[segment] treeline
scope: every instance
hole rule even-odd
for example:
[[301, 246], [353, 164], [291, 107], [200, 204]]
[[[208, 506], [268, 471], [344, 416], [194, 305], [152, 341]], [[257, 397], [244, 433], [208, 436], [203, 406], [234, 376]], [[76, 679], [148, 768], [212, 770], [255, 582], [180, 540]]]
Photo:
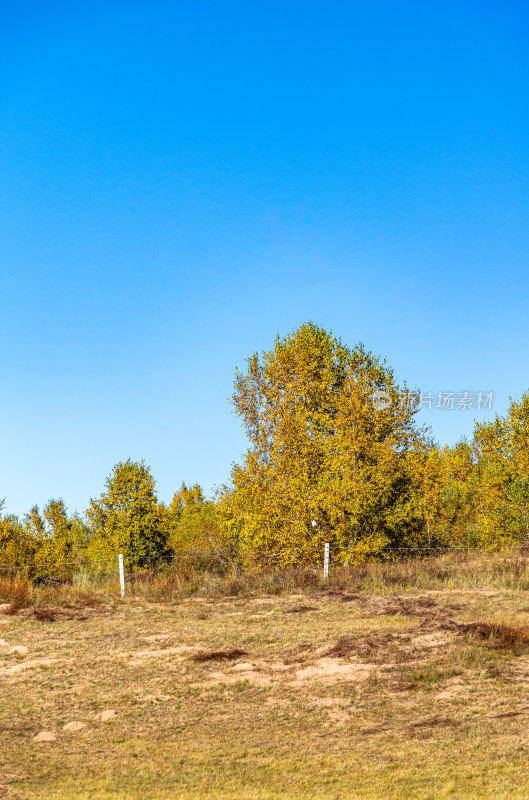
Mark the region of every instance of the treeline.
[[114, 562], [118, 553], [125, 553], [127, 568], [152, 568], [180, 557], [193, 561], [194, 566], [206, 566], [214, 559], [217, 567], [227, 564], [232, 548], [222, 541], [216, 504], [206, 499], [199, 485], [188, 487], [183, 483], [168, 506], [158, 501], [154, 479], [146, 463], [128, 460], [116, 465], [106, 482], [105, 490], [97, 499], [92, 499], [85, 514], [69, 516], [63, 500], [51, 500], [42, 511], [35, 505], [22, 520], [11, 514], [0, 518], [0, 567], [26, 567], [31, 576], [48, 573], [48, 568], [62, 568], [56, 574], [67, 575], [82, 565], [104, 571], [109, 563]]
[[92, 500], [84, 516], [69, 516], [62, 500], [51, 500], [43, 510], [33, 507], [22, 521], [13, 515], [0, 515], [0, 565], [26, 566], [36, 574], [50, 564], [79, 562], [104, 563], [123, 551], [129, 568], [143, 568], [184, 558], [199, 566], [314, 564], [320, 562], [324, 542], [330, 542], [334, 559], [344, 564], [387, 555], [399, 548], [457, 547], [493, 547], [529, 541], [529, 393], [512, 402], [506, 415], [485, 423], [476, 423], [473, 438], [451, 447], [438, 447], [427, 430], [416, 424], [417, 396], [397, 384], [390, 366], [360, 345], [352, 349], [311, 322], [284, 338], [277, 338], [272, 350], [249, 358], [244, 372], [236, 371], [233, 405], [245, 428], [250, 445], [240, 464], [233, 467], [230, 484], [223, 487], [212, 501], [205, 498], [200, 487], [182, 485], [168, 505], [158, 501], [151, 471], [142, 461], [117, 463], [100, 497]]

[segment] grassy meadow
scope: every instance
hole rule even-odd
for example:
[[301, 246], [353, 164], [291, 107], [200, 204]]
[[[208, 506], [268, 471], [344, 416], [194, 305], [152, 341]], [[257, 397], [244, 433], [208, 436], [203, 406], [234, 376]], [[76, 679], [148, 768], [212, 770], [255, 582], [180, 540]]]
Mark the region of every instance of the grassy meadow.
[[144, 577], [128, 584], [128, 594], [122, 601], [117, 583], [83, 576], [73, 585], [50, 587], [4, 581], [0, 586], [0, 796], [10, 800], [161, 800], [176, 798], [322, 800], [435, 800], [439, 798], [525, 800], [529, 795], [529, 596], [529, 560], [521, 554], [470, 554], [383, 565], [373, 564], [332, 574], [327, 583], [309, 570], [228, 578], [175, 574]]

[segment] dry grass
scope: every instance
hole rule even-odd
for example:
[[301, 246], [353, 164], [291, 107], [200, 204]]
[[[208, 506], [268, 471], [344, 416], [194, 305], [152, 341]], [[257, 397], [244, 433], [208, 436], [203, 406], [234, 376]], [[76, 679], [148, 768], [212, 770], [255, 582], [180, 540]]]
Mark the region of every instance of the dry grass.
[[516, 560], [510, 578], [500, 556], [479, 559], [458, 557], [443, 578], [444, 561], [367, 566], [337, 573], [326, 584], [314, 573], [242, 576], [236, 580], [211, 576], [179, 578], [162, 575], [136, 582], [123, 602], [116, 584], [46, 587], [2, 585], [0, 601], [6, 604], [0, 616], [0, 734], [2, 738], [0, 797], [12, 800], [191, 800], [195, 798], [261, 800], [437, 800], [443, 796], [463, 800], [525, 800], [529, 795], [527, 722], [529, 718], [529, 605], [525, 592], [526, 568]]
[[31, 603], [32, 593], [32, 586], [30, 582], [17, 580], [0, 580], [0, 600], [4, 603], [9, 603], [14, 608], [23, 607]]
[[[248, 597], [262, 595], [281, 595], [294, 592], [312, 593], [324, 591], [347, 602], [356, 600], [359, 594], [390, 596], [413, 590], [451, 589], [501, 589], [526, 592], [529, 588], [529, 557], [524, 551], [512, 549], [494, 553], [486, 554], [473, 551], [456, 551], [435, 557], [383, 563], [375, 562], [360, 565], [333, 568], [329, 580], [324, 580], [320, 569], [288, 568], [272, 572], [253, 570], [240, 574], [222, 574], [182, 567], [154, 573], [138, 573], [127, 576], [128, 589], [136, 596], [154, 602], [178, 601], [197, 596], [213, 598], [220, 597]], [[117, 575], [99, 572], [90, 573], [85, 569], [70, 580], [60, 580], [37, 584], [28, 581], [0, 580], [0, 600], [21, 607], [31, 605], [58, 605], [91, 606], [120, 591]], [[301, 605], [303, 610], [313, 610], [310, 606]]]
[[[105, 602], [106, 596], [110, 593], [115, 594], [117, 585], [116, 581], [108, 581], [99, 588], [95, 586], [81, 587], [68, 582], [46, 585], [37, 585], [27, 580], [2, 580], [0, 584], [0, 603], [9, 605], [12, 613], [17, 613], [21, 609], [31, 607], [55, 606], [81, 608], [89, 608]], [[4, 608], [4, 613], [8, 613]]]

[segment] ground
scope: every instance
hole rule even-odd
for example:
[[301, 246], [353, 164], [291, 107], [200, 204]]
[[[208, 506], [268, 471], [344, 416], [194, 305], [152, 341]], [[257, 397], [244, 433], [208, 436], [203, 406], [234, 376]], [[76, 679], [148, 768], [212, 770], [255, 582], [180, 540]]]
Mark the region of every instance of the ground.
[[521, 590], [472, 588], [376, 592], [315, 589], [276, 596], [189, 598], [168, 602], [149, 602], [143, 596], [109, 599], [91, 606], [3, 608], [0, 618], [0, 728], [1, 734], [0, 797], [28, 800], [162, 800], [166, 798], [358, 800], [433, 800], [439, 798], [528, 800], [529, 794], [529, 657], [524, 636], [505, 641], [464, 625], [483, 620], [521, 626], [529, 622], [529, 600]]

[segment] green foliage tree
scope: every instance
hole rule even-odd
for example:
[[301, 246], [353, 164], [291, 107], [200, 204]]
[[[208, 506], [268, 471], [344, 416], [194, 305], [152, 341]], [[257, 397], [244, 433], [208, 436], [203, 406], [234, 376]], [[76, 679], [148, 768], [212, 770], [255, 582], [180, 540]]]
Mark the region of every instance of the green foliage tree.
[[195, 517], [199, 517], [206, 501], [201, 488], [198, 484], [188, 487], [183, 481], [180, 489], [174, 494], [170, 504], [163, 509], [169, 545], [173, 554], [180, 557], [194, 544], [197, 537], [197, 526], [190, 523]]
[[417, 446], [410, 448], [407, 454], [406, 464], [408, 471], [408, 478], [411, 490], [408, 497], [403, 506], [405, 518], [410, 521], [415, 520], [421, 522], [409, 526], [404, 544], [408, 547], [435, 547], [440, 545], [440, 537], [439, 520], [441, 511], [445, 477], [444, 473], [443, 452], [424, 435], [421, 439], [417, 439]]
[[139, 462], [129, 460], [116, 464], [106, 483], [106, 490], [96, 499], [91, 499], [89, 508], [86, 513], [91, 535], [87, 549], [92, 558], [115, 558], [121, 551], [129, 568], [148, 566], [150, 560], [168, 556], [167, 533], [163, 518], [163, 512], [157, 500], [154, 480], [150, 471], [143, 461]]
[[490, 545], [520, 541], [529, 542], [529, 391], [519, 401], [512, 400], [505, 417], [496, 417], [491, 423], [477, 423], [474, 435], [474, 451], [477, 462], [477, 480], [476, 497], [482, 540]]
[[[307, 323], [286, 338], [277, 338], [273, 350], [248, 358], [246, 373], [236, 372], [233, 400], [236, 412], [241, 418], [251, 444], [242, 464], [232, 470], [232, 486], [222, 492], [220, 508], [226, 529], [239, 536], [246, 559], [262, 562], [274, 558], [278, 564], [320, 561], [324, 541], [329, 541], [340, 560], [353, 561], [412, 539], [425, 523], [415, 499], [410, 454], [426, 446], [425, 434], [416, 427], [414, 403], [401, 403], [405, 388], [398, 387], [390, 368], [360, 345], [353, 350], [313, 323]], [[375, 408], [373, 400], [376, 391], [382, 391], [383, 408]]]
[[41, 514], [37, 506], [32, 507], [26, 516], [24, 522], [25, 533], [33, 543], [35, 574], [47, 574], [49, 568], [53, 568], [57, 577], [68, 578], [75, 570], [75, 562], [82, 554], [87, 541], [88, 531], [86, 526], [78, 515], [69, 516], [62, 499], [56, 500], [52, 499], [47, 504]]
[[472, 447], [466, 440], [462, 440], [453, 447], [446, 446], [440, 451], [442, 459], [442, 490], [441, 501], [437, 516], [436, 531], [440, 541], [444, 546], [465, 547], [476, 546], [479, 541], [479, 534], [477, 526], [476, 503], [476, 468]]
[[15, 515], [0, 516], [0, 566], [4, 569], [2, 573], [4, 577], [20, 573], [14, 571], [10, 572], [13, 567], [27, 567], [27, 575], [31, 575], [41, 543]]
[[183, 482], [181, 488], [175, 493], [171, 502], [165, 510], [165, 516], [168, 533], [168, 540], [173, 556], [177, 559], [184, 559], [184, 563], [204, 566], [209, 569], [215, 569], [233, 565], [236, 558], [236, 550], [226, 537], [214, 502], [206, 499], [198, 483], [189, 487]]
[[86, 527], [77, 515], [69, 517], [63, 501], [59, 500], [50, 500], [43, 511], [47, 532], [45, 551], [45, 559], [57, 563], [66, 563], [74, 561], [78, 558], [86, 543], [88, 532]]

